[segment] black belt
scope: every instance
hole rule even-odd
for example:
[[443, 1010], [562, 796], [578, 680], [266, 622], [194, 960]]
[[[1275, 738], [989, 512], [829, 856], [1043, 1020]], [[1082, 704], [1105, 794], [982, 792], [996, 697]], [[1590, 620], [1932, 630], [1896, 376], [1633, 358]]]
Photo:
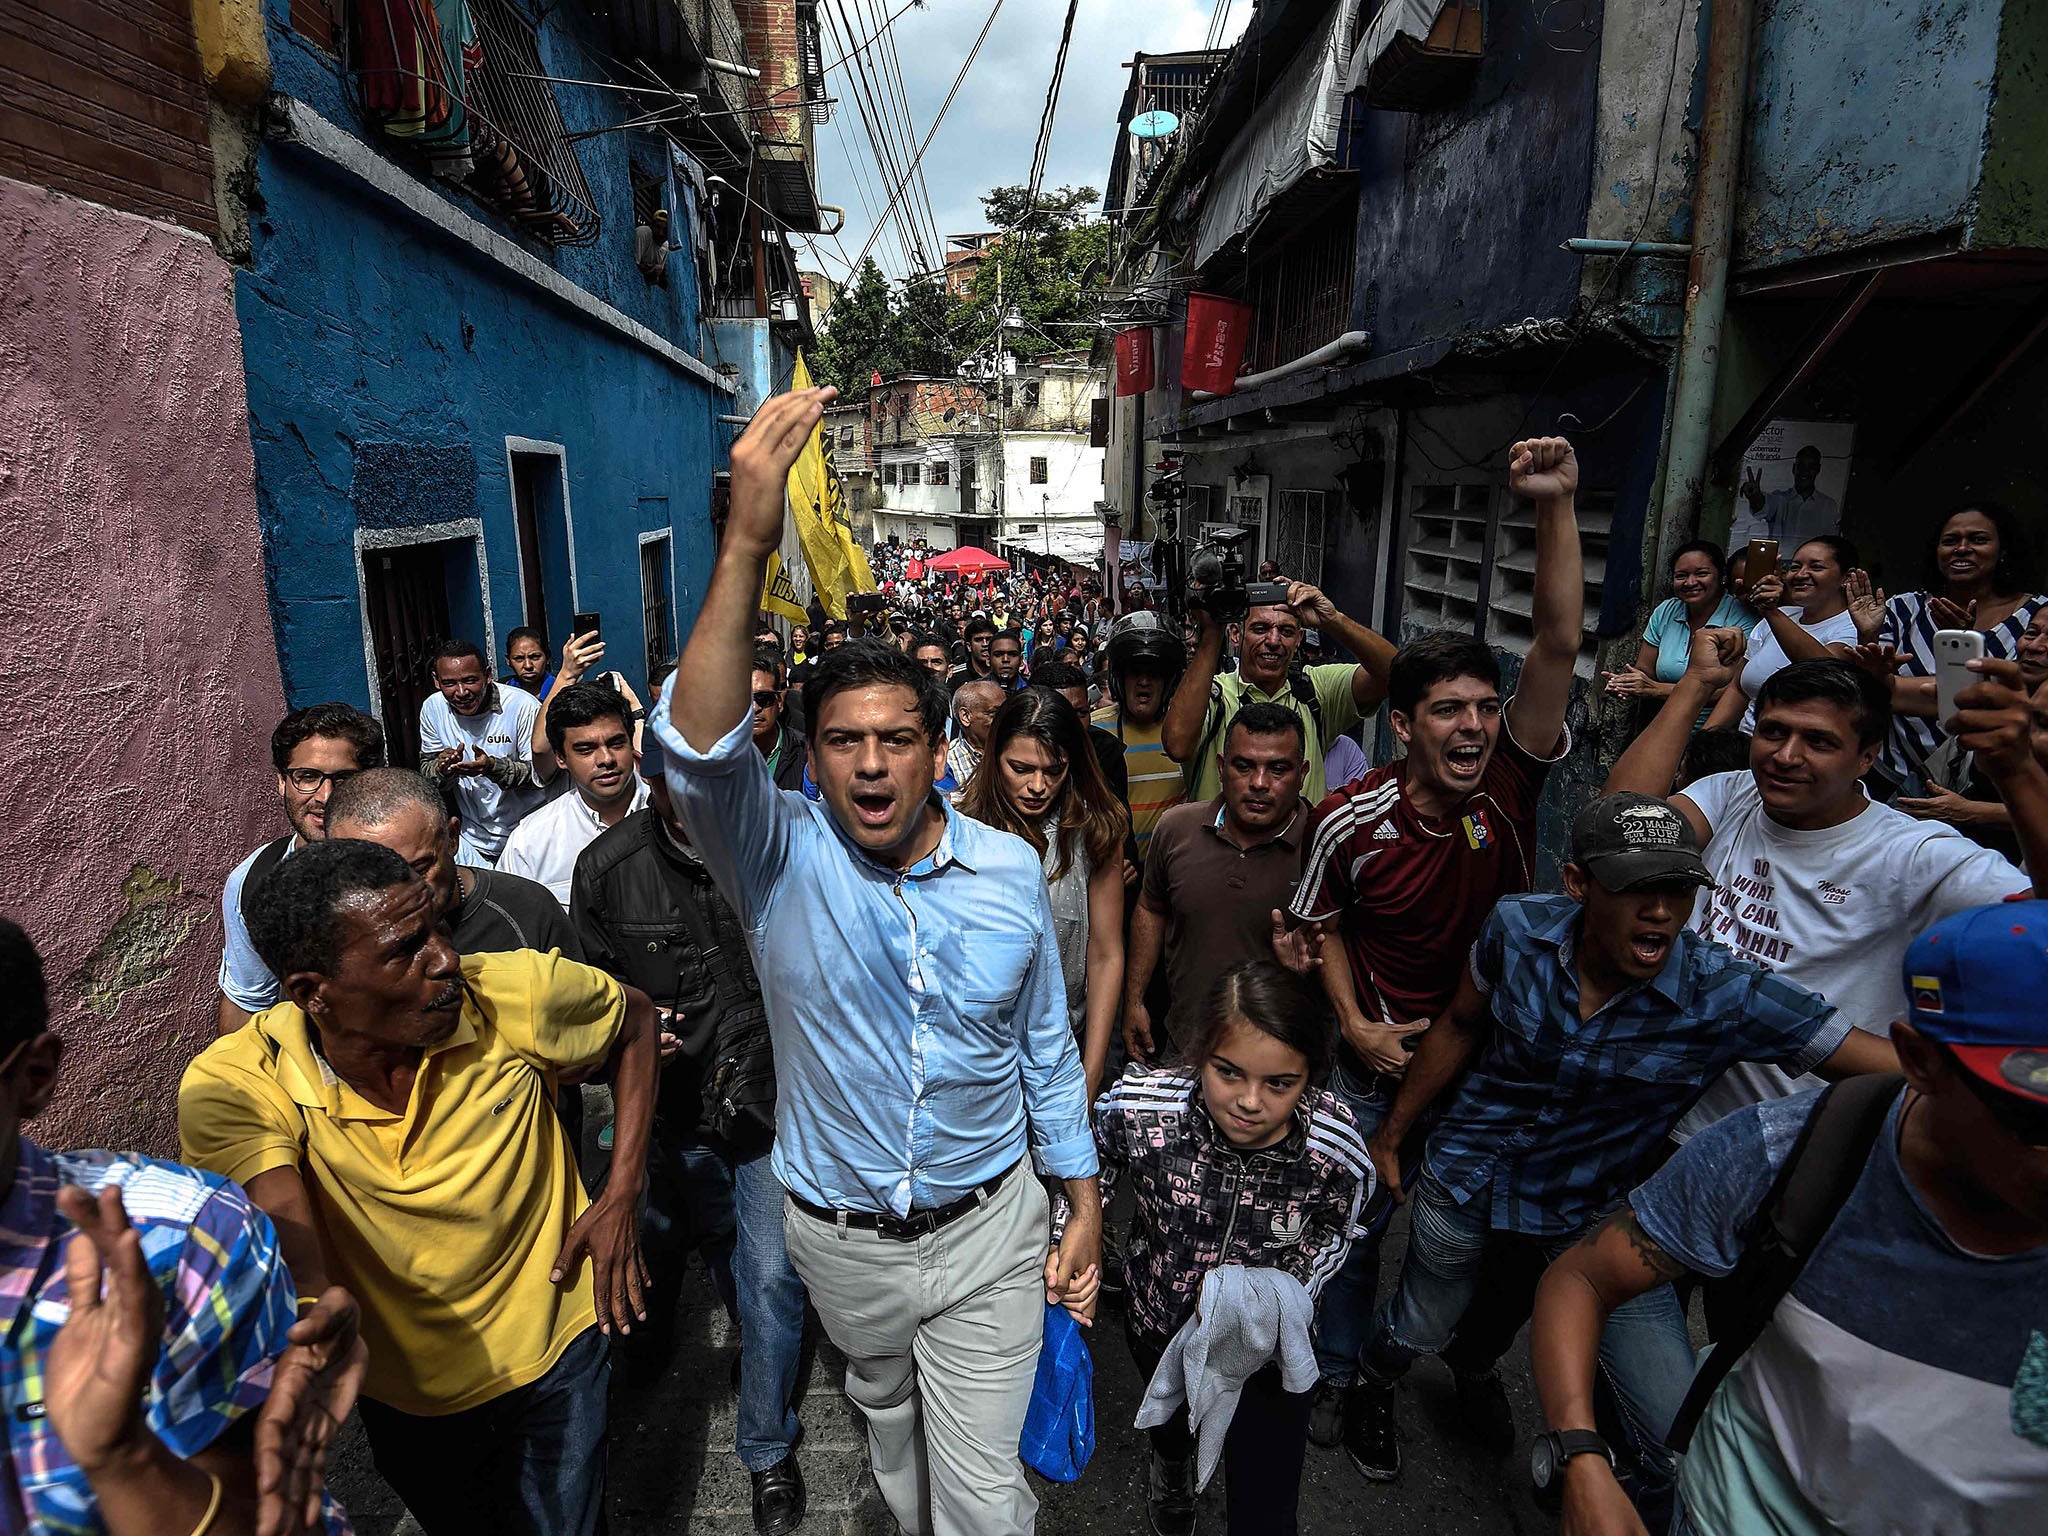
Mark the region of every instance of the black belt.
[[976, 1210], [999, 1189], [1021, 1163], [978, 1186], [967, 1194], [941, 1207], [913, 1211], [905, 1218], [889, 1214], [839, 1210], [819, 1205], [791, 1192], [790, 1199], [799, 1210], [820, 1221], [842, 1228], [875, 1232], [883, 1238], [899, 1241], [913, 1241], [942, 1229]]

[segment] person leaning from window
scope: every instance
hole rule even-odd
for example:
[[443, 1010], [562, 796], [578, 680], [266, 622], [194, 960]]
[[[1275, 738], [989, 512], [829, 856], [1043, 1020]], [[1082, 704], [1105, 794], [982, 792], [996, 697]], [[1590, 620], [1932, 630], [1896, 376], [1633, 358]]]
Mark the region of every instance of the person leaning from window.
[[49, 1105], [58, 1085], [63, 1042], [49, 1030], [47, 983], [36, 947], [19, 925], [0, 917], [0, 1226], [0, 1295], [7, 1297], [0, 1374], [13, 1413], [0, 1458], [0, 1531], [37, 1533], [105, 1532], [109, 1536], [287, 1536], [347, 1532], [348, 1523], [322, 1486], [328, 1447], [358, 1393], [365, 1361], [355, 1304], [338, 1286], [316, 1297], [287, 1270], [273, 1223], [237, 1187], [215, 1174], [124, 1151], [47, 1151], [21, 1131]]
[[1673, 595], [1658, 605], [1645, 623], [1636, 663], [1605, 674], [1605, 689], [1612, 694], [1661, 701], [1685, 673], [1690, 655], [1691, 636], [1704, 627], [1740, 627], [1746, 632], [1758, 623], [1759, 615], [1728, 589], [1726, 562], [1719, 544], [1697, 539], [1680, 547], [1669, 562]]

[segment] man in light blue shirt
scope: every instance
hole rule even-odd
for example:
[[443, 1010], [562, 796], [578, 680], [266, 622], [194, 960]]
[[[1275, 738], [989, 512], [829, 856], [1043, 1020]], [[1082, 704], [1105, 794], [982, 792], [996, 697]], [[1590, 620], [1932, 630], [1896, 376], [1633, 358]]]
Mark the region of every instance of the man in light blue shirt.
[[[1082, 1068], [1072, 1033], [1039, 857], [1024, 841], [957, 816], [931, 787], [944, 758], [945, 695], [913, 660], [885, 642], [852, 641], [825, 654], [805, 690], [818, 801], [776, 789], [750, 734], [752, 623], [767, 561], [781, 540], [786, 474], [834, 391], [801, 390], [766, 403], [732, 452], [732, 509], [705, 603], [675, 676], [651, 722], [668, 755], [668, 785], [695, 847], [745, 924], [773, 1035], [779, 1091], [774, 1169], [790, 1194], [784, 1217], [789, 1252], [835, 1345], [848, 1357], [847, 1391], [867, 1419], [873, 1473], [898, 1523], [915, 1536], [1021, 1536], [1033, 1529], [1036, 1504], [1017, 1458], [1048, 1301], [1091, 1322], [1099, 1279], [1100, 1208]], [[1062, 1181], [1080, 1219], [1049, 1252], [1047, 1199], [1030, 1163]]]

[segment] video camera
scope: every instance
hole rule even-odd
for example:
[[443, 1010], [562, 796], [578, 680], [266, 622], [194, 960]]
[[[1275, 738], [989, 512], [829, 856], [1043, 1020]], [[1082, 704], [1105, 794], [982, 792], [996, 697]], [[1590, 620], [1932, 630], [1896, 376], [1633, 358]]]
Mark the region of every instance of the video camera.
[[1242, 546], [1253, 530], [1248, 528], [1218, 529], [1196, 553], [1188, 572], [1189, 590], [1187, 608], [1205, 612], [1217, 623], [1233, 623], [1242, 620], [1252, 607], [1285, 606], [1289, 589], [1284, 582], [1247, 581]]

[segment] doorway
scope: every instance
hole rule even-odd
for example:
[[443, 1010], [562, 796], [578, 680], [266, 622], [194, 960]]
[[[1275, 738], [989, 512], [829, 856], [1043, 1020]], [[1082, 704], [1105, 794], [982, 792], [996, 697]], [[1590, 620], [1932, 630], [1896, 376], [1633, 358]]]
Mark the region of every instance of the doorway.
[[569, 620], [577, 605], [572, 524], [566, 489], [565, 459], [559, 446], [526, 439], [507, 439], [508, 465], [518, 547], [521, 588], [522, 623], [538, 629], [546, 638], [551, 655], [559, 657]]
[[457, 552], [470, 558], [471, 546], [465, 541], [453, 540], [362, 551], [364, 590], [374, 661], [374, 683], [387, 740], [387, 760], [402, 766], [416, 766], [420, 710], [433, 689], [431, 654], [451, 632], [448, 569]]

